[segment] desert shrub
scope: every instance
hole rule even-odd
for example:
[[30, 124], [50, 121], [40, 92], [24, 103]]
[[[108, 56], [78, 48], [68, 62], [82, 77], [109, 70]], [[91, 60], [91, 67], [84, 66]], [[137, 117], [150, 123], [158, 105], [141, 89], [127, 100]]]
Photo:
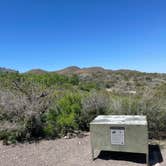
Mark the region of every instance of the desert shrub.
[[17, 141], [17, 140], [22, 141], [22, 139], [23, 131], [22, 133], [23, 128], [22, 126], [18, 126], [18, 124], [5, 121], [2, 121], [0, 125], [1, 125], [0, 130], [0, 139], [2, 139], [4, 144], [9, 144], [18, 142]]
[[58, 113], [54, 108], [53, 106], [53, 110], [51, 107], [50, 110], [48, 112], [44, 113], [42, 117], [43, 125], [43, 133], [46, 138], [54, 138], [58, 137], [58, 133], [59, 131], [57, 123], [57, 119]]
[[74, 85], [74, 86], [79, 84], [79, 77], [76, 75], [67, 76], [65, 75], [60, 75], [56, 73], [47, 73], [39, 75], [37, 74], [27, 74], [23, 76], [26, 77], [27, 80], [30, 80], [36, 83], [40, 83], [40, 84], [45, 86], [48, 87], [55, 85], [57, 85], [61, 86], [65, 84], [67, 84]]
[[88, 130], [89, 128], [89, 123], [98, 115], [102, 115], [107, 114], [107, 112], [109, 108], [109, 95], [107, 94], [108, 93], [100, 92], [93, 91], [89, 93], [89, 95], [85, 97], [82, 101], [82, 111], [80, 117], [80, 128], [83, 130]]
[[[140, 115], [147, 115], [148, 120], [150, 137], [160, 138], [164, 133], [166, 136], [166, 99], [165, 101], [166, 93], [166, 84], [163, 84], [154, 89], [150, 88], [148, 89], [145, 83], [149, 82], [151, 76], [147, 79], [138, 73], [134, 74], [129, 72], [128, 74], [118, 74], [109, 75], [108, 80], [105, 80], [105, 76], [101, 75], [101, 73], [94, 75], [94, 79], [91, 77], [86, 77], [85, 80], [78, 80], [80, 79], [77, 75], [65, 76], [59, 75], [55, 73], [35, 74], [4, 73], [0, 73], [0, 139], [3, 139], [6, 144], [10, 143], [14, 143], [18, 141], [30, 140], [34, 138], [42, 137], [53, 138], [65, 135], [69, 132], [73, 132], [75, 130], [89, 130], [89, 122], [94, 119], [97, 115], [106, 114]], [[142, 85], [137, 87], [137, 95], [122, 94], [125, 88], [133, 88], [138, 84]], [[101, 91], [102, 87], [105, 91], [105, 88], [114, 86], [114, 91], [108, 92], [108, 93]], [[127, 80], [134, 80], [131, 85], [126, 85]], [[104, 79], [102, 81], [98, 80], [99, 76]], [[123, 79], [126, 80], [124, 83]]]
[[73, 85], [78, 85], [79, 83], [79, 77], [76, 75], [71, 75], [73, 76], [69, 77], [69, 83], [71, 83]]
[[166, 106], [165, 95], [166, 93], [164, 92], [166, 89], [165, 90], [163, 86], [153, 91], [150, 89], [145, 89], [144, 92], [143, 96], [137, 97], [139, 96], [129, 96], [131, 95], [125, 96], [111, 96], [110, 99], [110, 105], [109, 114], [130, 115], [146, 115], [147, 117], [148, 123], [149, 137], [152, 138], [159, 138], [163, 136], [164, 134], [166, 138], [166, 127], [165, 129], [166, 123]]
[[165, 129], [166, 123], [166, 103], [165, 99], [166, 95], [166, 87], [164, 87], [163, 85], [159, 87], [154, 91], [149, 90], [146, 90], [142, 98], [142, 110], [143, 114], [147, 115], [148, 122], [149, 126], [149, 133], [151, 138], [157, 138], [166, 137], [166, 127]]
[[44, 116], [46, 116], [44, 122], [45, 120], [45, 125], [44, 129], [45, 133], [48, 137], [57, 135], [58, 132], [60, 136], [61, 135], [65, 135], [69, 132], [72, 132], [79, 129], [79, 118], [81, 110], [81, 98], [80, 94], [74, 93], [70, 93], [63, 96], [63, 97], [59, 99], [53, 107], [51, 107], [50, 111]]
[[37, 83], [46, 87], [49, 87], [55, 85], [61, 85], [65, 83], [70, 83], [69, 77], [68, 77], [64, 75], [59, 75], [55, 73], [51, 73], [39, 74], [28, 74], [30, 73], [23, 75], [26, 81], [29, 80], [32, 82]]
[[3, 141], [3, 144], [7, 145], [10, 144], [15, 144], [17, 139], [18, 139], [17, 133], [18, 133], [17, 129], [16, 131], [6, 130], [2, 130], [4, 131], [0, 131], [0, 139], [4, 140]]
[[78, 118], [80, 114], [81, 110], [81, 96], [78, 94], [68, 94], [58, 101], [57, 105], [57, 109], [59, 113], [57, 119], [57, 124], [60, 126], [62, 134], [66, 134], [68, 131], [72, 131], [78, 129]]
[[79, 89], [81, 90], [90, 92], [92, 90], [96, 89], [97, 90], [98, 89], [99, 91], [99, 85], [97, 83], [93, 82], [86, 82], [88, 83], [83, 82], [79, 84]]
[[[42, 134], [42, 128], [41, 115], [48, 110], [51, 101], [50, 96], [48, 89], [44, 91], [36, 84], [30, 84], [24, 88], [23, 89], [23, 85], [15, 83], [15, 87], [17, 90], [17, 94], [15, 90], [14, 92], [8, 90], [0, 91], [0, 112], [1, 122], [6, 122], [11, 125], [7, 125], [7, 126], [2, 124], [3, 128], [2, 133], [2, 135], [5, 135], [4, 140], [10, 140], [12, 137], [12, 140], [16, 139], [15, 141], [20, 139], [22, 136], [22, 140], [31, 139], [29, 138], [38, 137]], [[11, 128], [13, 128], [13, 124], [16, 124], [14, 130]], [[5, 132], [7, 134], [3, 134]]]
[[109, 112], [110, 114], [123, 115], [133, 115], [142, 114], [140, 108], [140, 102], [139, 97], [138, 99], [135, 95], [135, 97], [131, 95], [126, 96], [122, 96], [116, 95], [118, 96], [112, 95], [110, 98], [110, 107]]

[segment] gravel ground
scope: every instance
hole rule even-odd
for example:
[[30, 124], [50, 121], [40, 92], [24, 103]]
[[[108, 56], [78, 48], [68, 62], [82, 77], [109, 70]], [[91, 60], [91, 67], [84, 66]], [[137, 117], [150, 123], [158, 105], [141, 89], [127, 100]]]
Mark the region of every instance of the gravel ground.
[[[86, 133], [87, 136], [80, 138], [65, 139], [49, 140], [43, 140], [37, 143], [28, 144], [28, 143], [8, 146], [2, 145], [2, 141], [0, 144], [0, 166], [111, 166], [142, 166], [146, 165], [143, 160], [141, 155], [131, 154], [111, 153], [106, 153], [102, 152], [95, 161], [91, 161], [91, 152], [89, 138], [89, 133]], [[162, 149], [162, 156], [164, 161], [161, 164], [161, 166], [166, 166], [166, 149]]]

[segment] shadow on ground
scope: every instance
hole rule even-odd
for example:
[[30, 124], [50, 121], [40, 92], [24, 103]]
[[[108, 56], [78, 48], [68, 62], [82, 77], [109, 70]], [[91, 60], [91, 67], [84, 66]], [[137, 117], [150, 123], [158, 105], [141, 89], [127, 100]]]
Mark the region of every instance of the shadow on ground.
[[[132, 153], [118, 152], [102, 151], [101, 151], [97, 158], [99, 158], [103, 160], [120, 160], [129, 161], [137, 163], [144, 164], [146, 163], [146, 155], [144, 154]], [[160, 148], [158, 145], [149, 145], [149, 162], [150, 166], [157, 164], [155, 163], [159, 163], [163, 162], [163, 158], [161, 153]]]
[[150, 165], [155, 165], [157, 163], [162, 163], [163, 162], [163, 158], [161, 153], [159, 145], [150, 145], [149, 148], [149, 161]]

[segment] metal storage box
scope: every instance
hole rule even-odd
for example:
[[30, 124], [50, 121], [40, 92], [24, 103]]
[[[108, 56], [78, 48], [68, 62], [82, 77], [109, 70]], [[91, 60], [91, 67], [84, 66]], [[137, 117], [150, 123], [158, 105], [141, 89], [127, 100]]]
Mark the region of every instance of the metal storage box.
[[146, 155], [147, 163], [148, 165], [148, 138], [147, 123], [146, 116], [140, 116], [112, 115], [114, 116], [108, 115], [100, 115], [95, 118], [90, 124], [91, 145], [92, 149], [92, 157], [94, 160], [94, 150], [115, 151], [126, 152], [141, 153], [145, 153]]

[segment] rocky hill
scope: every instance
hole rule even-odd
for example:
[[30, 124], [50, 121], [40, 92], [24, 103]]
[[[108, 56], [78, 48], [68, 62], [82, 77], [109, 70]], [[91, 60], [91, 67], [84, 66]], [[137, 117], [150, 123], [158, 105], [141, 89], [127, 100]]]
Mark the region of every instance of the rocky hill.
[[1, 67], [0, 68], [0, 72], [3, 72], [12, 73], [10, 72], [14, 73], [18, 71], [15, 70], [7, 68]]
[[70, 66], [72, 67], [68, 67], [64, 69], [58, 71], [54, 71], [57, 72], [59, 74], [63, 74], [67, 75], [76, 74], [80, 75], [83, 74], [90, 74], [100, 72], [104, 72], [107, 70], [101, 67], [93, 67], [85, 68], [81, 68], [74, 66]]
[[34, 74], [43, 74], [47, 73], [47, 71], [40, 69], [31, 69], [33, 70], [29, 70], [29, 71], [25, 73]]
[[[113, 70], [105, 69], [101, 67], [97, 67], [81, 68], [75, 66], [71, 66], [61, 70], [56, 71], [52, 71], [52, 73], [55, 73], [69, 76], [76, 75], [79, 77], [80, 81], [90, 83], [94, 83], [98, 85], [102, 88], [106, 88], [109, 91], [114, 91], [122, 93], [137, 93], [141, 92], [146, 88], [154, 89], [155, 88], [161, 85], [166, 83], [166, 74], [158, 73], [148, 73], [131, 70]], [[39, 69], [35, 70], [32, 70], [27, 73], [31, 73], [38, 74], [42, 74], [46, 73], [46, 71]]]

